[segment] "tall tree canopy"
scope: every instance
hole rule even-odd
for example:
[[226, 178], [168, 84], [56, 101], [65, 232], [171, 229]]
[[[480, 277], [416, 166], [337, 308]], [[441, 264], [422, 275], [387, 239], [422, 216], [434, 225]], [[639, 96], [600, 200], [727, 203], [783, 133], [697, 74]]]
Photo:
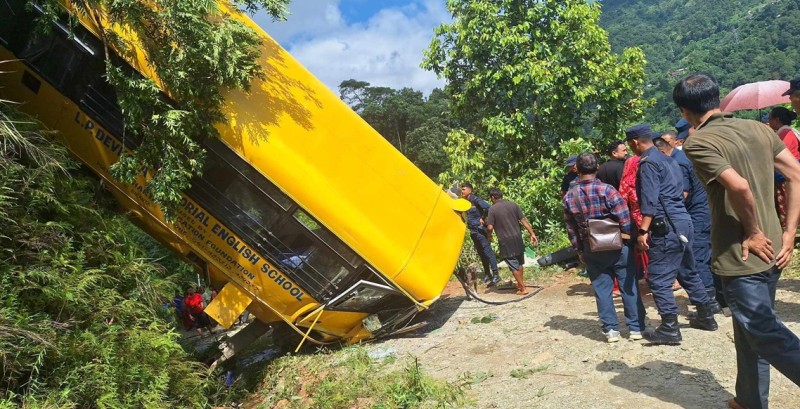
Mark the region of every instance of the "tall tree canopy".
[[[246, 25], [229, 17], [221, 5], [234, 9], [238, 7], [251, 12], [263, 7], [275, 18], [282, 18], [289, 0], [118, 0], [73, 0], [68, 3], [72, 11], [94, 23], [106, 47], [108, 81], [114, 86], [124, 117], [126, 135], [139, 139], [142, 144], [131, 154], [124, 155], [112, 169], [116, 177], [131, 183], [145, 168], [151, 177], [146, 190], [154, 200], [170, 209], [180, 202], [180, 192], [189, 186], [191, 177], [200, 172], [205, 153], [199, 143], [205, 138], [217, 136], [214, 124], [225, 120], [221, 109], [223, 89], [246, 89], [253, 78], [264, 75], [256, 61], [259, 55], [260, 36]], [[136, 61], [137, 52], [145, 55], [155, 78], [149, 78], [120, 68], [112, 59], [114, 52], [129, 61]], [[63, 19], [65, 11], [60, 0], [47, 0], [42, 4], [48, 21]]]
[[[447, 6], [454, 18], [453, 23], [440, 25], [426, 53], [422, 66], [447, 79], [446, 91], [451, 95], [455, 114], [466, 127], [466, 132], [452, 134], [450, 140], [451, 150], [463, 153], [461, 161], [474, 172], [480, 168], [482, 176], [502, 179], [520, 175], [541, 157], [553, 155], [552, 146], [560, 141], [581, 135], [610, 138], [618, 134], [624, 125], [640, 116], [647, 102], [641, 99], [645, 60], [642, 51], [636, 48], [624, 49], [620, 55], [612, 53], [605, 31], [599, 27], [600, 3], [582, 0], [447, 0]], [[468, 145], [460, 150], [454, 144]], [[492, 157], [491, 162], [481, 158]]]
[[450, 99], [441, 89], [434, 89], [428, 98], [424, 98], [422, 92], [409, 88], [396, 89], [372, 86], [368, 82], [350, 79], [341, 82], [339, 86], [340, 98], [345, 102], [386, 139], [430, 177], [435, 178], [449, 166], [443, 147], [447, 134], [454, 127], [450, 111]]

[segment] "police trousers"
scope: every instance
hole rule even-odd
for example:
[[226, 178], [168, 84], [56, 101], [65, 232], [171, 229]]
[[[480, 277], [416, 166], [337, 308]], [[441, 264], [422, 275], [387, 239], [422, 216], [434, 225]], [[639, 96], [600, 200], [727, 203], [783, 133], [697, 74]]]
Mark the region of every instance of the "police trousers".
[[[693, 228], [691, 220], [673, 219], [675, 229], [670, 226], [667, 234], [662, 236], [650, 235], [650, 248], [647, 252], [649, 259], [648, 274], [647, 278], [659, 315], [663, 316], [678, 313], [678, 308], [673, 294], [672, 285], [676, 278], [681, 285], [686, 291], [692, 304], [697, 305], [706, 304], [709, 300], [708, 295], [696, 269], [694, 257], [692, 250]], [[680, 235], [684, 236], [688, 241], [688, 243], [681, 242]]]

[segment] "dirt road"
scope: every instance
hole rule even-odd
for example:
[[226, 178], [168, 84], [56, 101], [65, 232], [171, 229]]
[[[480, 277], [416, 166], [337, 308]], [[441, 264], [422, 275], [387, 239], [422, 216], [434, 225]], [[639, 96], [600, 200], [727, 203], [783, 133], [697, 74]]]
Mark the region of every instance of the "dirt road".
[[[537, 295], [523, 302], [494, 306], [466, 300], [458, 282], [452, 283], [427, 319], [432, 324], [427, 332], [411, 337], [393, 339], [369, 346], [377, 351], [390, 350], [398, 355], [411, 354], [417, 356], [428, 374], [453, 381], [461, 379], [471, 382], [471, 392], [478, 408], [694, 408], [701, 409], [726, 408], [725, 402], [733, 396], [736, 370], [731, 319], [717, 314], [720, 329], [713, 333], [689, 328], [685, 315], [688, 299], [683, 291], [675, 292], [683, 315], [680, 320], [684, 342], [679, 346], [648, 346], [646, 341], [628, 341], [625, 326], [620, 326], [624, 339], [614, 344], [608, 344], [600, 330], [594, 299], [588, 279], [569, 276], [550, 283]], [[800, 334], [800, 279], [783, 279], [779, 285], [777, 309], [782, 320], [796, 333]], [[773, 369], [771, 389], [771, 408], [800, 409], [800, 389]], [[657, 325], [658, 319], [651, 295], [646, 295], [645, 300], [649, 322]], [[510, 299], [516, 296], [494, 292], [485, 296], [493, 300]], [[621, 301], [616, 297], [618, 314], [623, 324]]]

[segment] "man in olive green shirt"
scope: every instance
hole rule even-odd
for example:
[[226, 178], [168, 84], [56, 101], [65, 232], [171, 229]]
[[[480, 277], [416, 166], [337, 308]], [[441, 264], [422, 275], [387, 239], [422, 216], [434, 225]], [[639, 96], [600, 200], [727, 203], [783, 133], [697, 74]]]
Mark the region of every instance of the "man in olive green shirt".
[[[705, 185], [708, 194], [712, 223], [712, 270], [721, 277], [724, 295], [732, 313], [737, 362], [736, 398], [728, 402], [729, 408], [768, 408], [770, 364], [800, 386], [800, 339], [776, 318], [774, 308], [776, 285], [782, 269], [789, 264], [792, 257], [794, 238], [800, 216], [800, 166], [778, 138], [759, 122], [733, 118], [732, 114], [719, 112], [719, 87], [711, 75], [697, 74], [685, 78], [674, 87], [673, 99], [684, 117], [697, 131], [684, 143], [684, 151], [691, 161], [699, 178]], [[782, 231], [774, 206], [774, 169], [787, 176], [787, 231]]]

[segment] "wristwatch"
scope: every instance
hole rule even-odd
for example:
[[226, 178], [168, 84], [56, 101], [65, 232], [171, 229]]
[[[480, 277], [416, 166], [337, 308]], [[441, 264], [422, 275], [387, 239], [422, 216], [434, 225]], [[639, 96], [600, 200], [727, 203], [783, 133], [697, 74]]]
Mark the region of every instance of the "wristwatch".
[[638, 229], [638, 233], [641, 235], [645, 235], [649, 233], [649, 231], [644, 229], [640, 229], [642, 228]]

